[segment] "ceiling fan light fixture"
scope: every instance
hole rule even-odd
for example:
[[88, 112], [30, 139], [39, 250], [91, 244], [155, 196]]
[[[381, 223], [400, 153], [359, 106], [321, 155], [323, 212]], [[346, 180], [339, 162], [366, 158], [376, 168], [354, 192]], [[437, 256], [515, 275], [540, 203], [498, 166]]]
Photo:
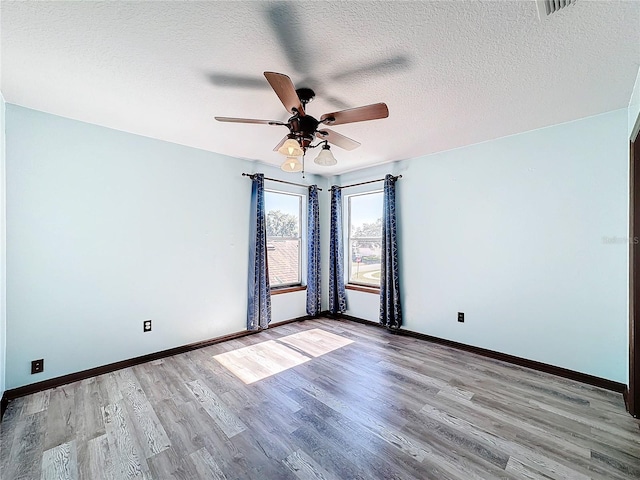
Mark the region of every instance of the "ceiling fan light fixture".
[[330, 145], [324, 144], [321, 151], [315, 159], [314, 162], [315, 163], [322, 166], [332, 166], [337, 164], [337, 161], [330, 150]]
[[291, 156], [286, 159], [281, 166], [281, 170], [286, 172], [293, 173], [302, 171], [303, 165], [297, 157]]
[[298, 141], [293, 138], [288, 138], [284, 143], [278, 150], [278, 152], [286, 156], [291, 157], [295, 157], [303, 155], [303, 151]]

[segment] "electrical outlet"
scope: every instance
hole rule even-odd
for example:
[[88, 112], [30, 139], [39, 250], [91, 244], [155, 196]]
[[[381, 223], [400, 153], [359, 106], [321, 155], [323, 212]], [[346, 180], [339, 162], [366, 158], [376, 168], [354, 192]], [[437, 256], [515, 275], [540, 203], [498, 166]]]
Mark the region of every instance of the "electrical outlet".
[[150, 332], [152, 329], [152, 322], [151, 320], [147, 320], [143, 322], [143, 332]]
[[458, 322], [464, 323], [464, 312], [458, 312]]
[[44, 371], [44, 359], [38, 359], [40, 360], [35, 360], [31, 362], [31, 374], [33, 374], [40, 373]]

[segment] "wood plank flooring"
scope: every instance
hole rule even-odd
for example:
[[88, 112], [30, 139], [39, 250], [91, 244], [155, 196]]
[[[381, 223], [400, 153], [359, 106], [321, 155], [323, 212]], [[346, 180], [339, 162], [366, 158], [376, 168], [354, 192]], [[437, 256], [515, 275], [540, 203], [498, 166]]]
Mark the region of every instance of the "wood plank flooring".
[[290, 324], [245, 337], [41, 392], [11, 402], [0, 425], [0, 477], [4, 480], [31, 479], [79, 479], [98, 480], [143, 479], [457, 479], [640, 479], [640, 424], [625, 412], [622, 395], [557, 377], [347, 321], [320, 319]]

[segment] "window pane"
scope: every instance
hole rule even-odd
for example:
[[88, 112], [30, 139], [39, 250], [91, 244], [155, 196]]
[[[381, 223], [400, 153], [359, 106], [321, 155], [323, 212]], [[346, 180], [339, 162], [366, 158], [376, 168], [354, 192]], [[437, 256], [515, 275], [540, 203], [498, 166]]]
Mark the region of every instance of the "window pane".
[[267, 237], [267, 248], [270, 286], [273, 287], [283, 285], [300, 284], [299, 256], [299, 247], [300, 241], [297, 239], [285, 239], [274, 237]]
[[349, 282], [352, 283], [379, 286], [380, 282], [380, 277], [382, 218], [382, 191], [369, 194], [349, 196], [349, 234], [350, 238], [349, 243], [350, 252], [349, 259]]
[[302, 199], [301, 195], [288, 194], [270, 191], [265, 191], [265, 201], [267, 236], [267, 249], [270, 285], [274, 287], [286, 285], [301, 284], [300, 265], [300, 253], [301, 211]]

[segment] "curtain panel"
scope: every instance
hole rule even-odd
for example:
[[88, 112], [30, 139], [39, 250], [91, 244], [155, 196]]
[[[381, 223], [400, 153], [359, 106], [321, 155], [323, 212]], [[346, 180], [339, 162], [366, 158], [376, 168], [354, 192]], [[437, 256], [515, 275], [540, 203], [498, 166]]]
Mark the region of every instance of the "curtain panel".
[[384, 181], [381, 260], [380, 307], [380, 324], [390, 329], [399, 329], [402, 324], [402, 313], [400, 297], [397, 231], [395, 195], [395, 183], [398, 177], [387, 174]]
[[344, 282], [344, 261], [342, 209], [342, 197], [341, 188], [337, 186], [332, 186], [331, 191], [331, 218], [330, 241], [330, 259], [329, 282], [329, 311], [334, 314], [342, 313], [346, 311], [346, 294]]
[[318, 190], [317, 185], [311, 185], [309, 189], [307, 224], [307, 286], [306, 309], [307, 314], [314, 316], [319, 315], [321, 311], [321, 268], [320, 245], [320, 230], [319, 213]]
[[268, 266], [266, 242], [266, 227], [264, 193], [264, 174], [255, 174], [252, 179], [250, 222], [250, 241], [248, 283], [248, 299], [247, 330], [254, 330], [266, 329], [271, 320], [271, 303]]

